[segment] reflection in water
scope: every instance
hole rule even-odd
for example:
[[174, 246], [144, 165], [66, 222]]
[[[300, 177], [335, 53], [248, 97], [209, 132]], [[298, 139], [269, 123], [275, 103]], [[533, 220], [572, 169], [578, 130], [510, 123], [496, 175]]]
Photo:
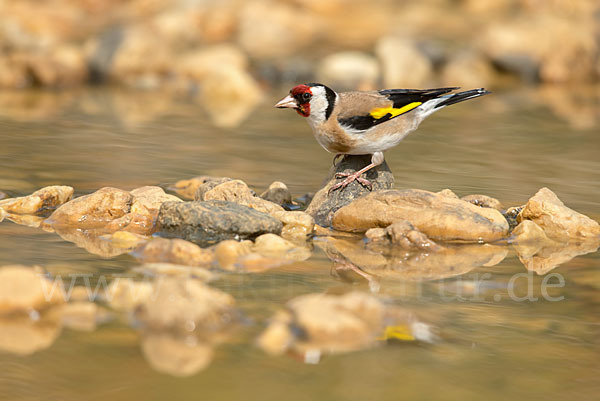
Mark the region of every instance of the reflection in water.
[[[0, 224], [0, 265], [15, 263], [46, 266], [53, 274], [89, 274], [92, 285], [121, 272], [139, 284], [136, 294], [122, 290], [121, 307], [106, 300], [56, 307], [40, 315], [0, 317], [0, 380], [5, 395], [14, 399], [37, 399], [41, 393], [72, 400], [95, 396], [134, 399], [197, 399], [199, 390], [218, 399], [258, 399], [269, 393], [288, 399], [396, 399], [402, 394], [409, 398], [439, 399], [452, 394], [453, 398], [530, 399], [533, 389], [551, 399], [594, 399], [600, 389], [596, 367], [600, 334], [595, 306], [599, 303], [598, 242], [572, 243], [566, 246], [446, 245], [437, 253], [408, 252], [368, 244], [351, 237], [315, 238], [314, 245], [284, 266], [266, 269], [267, 257], [246, 260], [247, 271], [222, 271], [210, 287], [231, 295], [251, 324], [238, 331], [189, 337], [182, 322], [183, 332], [140, 327], [140, 304], [154, 293], [153, 282], [164, 275], [179, 275], [193, 281], [203, 274], [186, 275], [183, 266], [138, 266], [134, 258], [118, 257], [144, 238], [98, 236], [81, 230], [46, 232], [38, 228], [41, 218], [9, 215]], [[256, 107], [237, 129], [216, 127], [198, 104], [166, 94], [92, 90], [84, 92], [0, 93], [0, 190], [12, 196], [26, 195], [46, 185], [73, 185], [77, 197], [107, 185], [127, 189], [162, 184], [163, 188], [184, 178], [206, 175], [241, 178], [260, 191], [276, 180], [285, 182], [295, 196], [315, 191], [331, 164], [331, 156], [320, 150], [303, 121], [267, 107]], [[385, 156], [399, 186], [437, 191], [449, 187], [459, 194], [484, 193], [501, 200], [505, 206], [522, 205], [539, 187], [550, 186], [570, 207], [599, 220], [600, 177], [598, 124], [592, 92], [553, 88], [551, 92], [495, 93], [493, 103], [453, 110], [427, 121], [421, 130]], [[439, 329], [439, 341], [429, 346], [388, 345], [338, 356], [333, 355], [308, 368], [290, 358], [271, 356], [252, 346], [285, 303], [304, 294], [340, 294], [352, 288], [366, 293], [366, 288], [331, 279], [331, 261], [335, 272], [346, 281], [366, 282], [388, 304], [408, 309]], [[519, 260], [533, 272], [513, 283], [517, 295], [526, 294], [529, 280], [536, 290], [537, 301], [515, 301], [505, 296], [515, 275], [525, 272]], [[549, 292], [561, 302], [548, 301], [540, 295], [542, 282], [549, 272], [560, 274], [566, 284]], [[376, 334], [400, 339], [408, 335], [404, 325], [392, 325]], [[80, 367], [87, 367], [89, 380], [77, 390], [71, 378], [81, 376]], [[308, 351], [308, 360], [316, 361], [309, 342], [299, 342], [298, 350]], [[182, 316], [163, 305], [153, 305], [167, 316]], [[152, 270], [151, 282], [139, 281], [148, 268]], [[441, 296], [442, 290], [468, 298]], [[483, 301], [464, 295], [483, 293]], [[344, 344], [344, 339], [332, 338], [332, 345]], [[207, 305], [188, 299], [186, 305]], [[475, 107], [492, 107], [483, 113]]]

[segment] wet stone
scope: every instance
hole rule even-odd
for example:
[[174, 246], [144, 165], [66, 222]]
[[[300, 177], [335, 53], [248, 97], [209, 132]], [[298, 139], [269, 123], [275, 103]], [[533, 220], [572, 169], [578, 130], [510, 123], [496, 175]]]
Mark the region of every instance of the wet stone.
[[267, 189], [267, 190], [260, 195], [261, 198], [279, 205], [290, 204], [292, 201], [292, 195], [286, 184], [278, 181], [274, 181]]
[[227, 177], [221, 177], [201, 176], [203, 177], [198, 177], [202, 182], [197, 188], [194, 194], [191, 199], [196, 200], [204, 200], [204, 194], [219, 185], [232, 180], [231, 178]]
[[478, 207], [462, 200], [422, 190], [408, 189], [404, 190], [390, 190], [374, 192], [365, 196], [338, 210], [333, 217], [333, 228], [343, 231], [356, 232], [366, 232], [369, 228], [386, 227], [398, 220], [406, 220], [418, 230], [431, 239], [449, 241], [456, 240], [472, 242], [489, 242], [505, 238], [508, 233], [508, 224], [500, 212], [493, 209]]
[[[364, 187], [357, 181], [350, 184], [345, 188], [336, 190], [329, 194], [329, 189], [334, 185], [342, 180], [334, 178], [336, 173], [353, 173], [367, 166], [371, 161], [371, 155], [349, 155], [337, 162], [336, 166], [331, 169], [325, 184], [314, 196], [306, 211], [310, 215], [314, 218], [316, 224], [327, 227], [331, 225], [334, 213], [339, 209], [361, 196], [372, 192], [368, 189]], [[383, 164], [372, 169], [367, 172], [366, 177], [372, 184], [372, 190], [373, 192], [392, 188], [394, 181], [393, 175], [385, 161]]]
[[283, 224], [278, 220], [266, 214], [242, 205], [232, 202], [216, 200], [206, 201], [184, 202], [180, 203], [168, 202], [163, 203], [159, 212], [157, 226], [162, 235], [166, 237], [178, 237], [194, 242], [202, 246], [206, 246], [216, 242], [228, 239], [251, 239], [266, 233], [281, 234]]
[[234, 298], [228, 294], [208, 286], [197, 280], [193, 280], [168, 277], [163, 277], [154, 281], [152, 295], [145, 300], [136, 311], [136, 317], [150, 329], [166, 330], [170, 329], [181, 332], [215, 332], [223, 329], [235, 320]]
[[[181, 180], [176, 182], [173, 186], [169, 187], [170, 190], [172, 190], [185, 199], [194, 200], [197, 192], [200, 187], [211, 182], [215, 183], [213, 186], [218, 185], [217, 183], [221, 183], [225, 180], [230, 180], [229, 178], [223, 177], [198, 176], [190, 179]], [[198, 200], [202, 200], [199, 197]]]
[[127, 191], [109, 187], [104, 187], [91, 194], [76, 198], [66, 203], [60, 207], [45, 221], [44, 225], [55, 226], [75, 226], [82, 229], [97, 228], [101, 227], [112, 221], [124, 216], [129, 212], [134, 197]]
[[169, 263], [188, 266], [208, 266], [214, 261], [214, 254], [211, 250], [205, 249], [191, 242], [181, 239], [176, 239], [156, 238], [143, 244], [133, 252], [134, 256], [143, 263]]
[[29, 215], [42, 214], [52, 210], [63, 204], [71, 199], [74, 191], [72, 187], [68, 186], [48, 186], [34, 192], [27, 196], [5, 199], [0, 201], [0, 208], [9, 213], [20, 215]]
[[497, 199], [490, 197], [486, 195], [478, 194], [471, 194], [473, 195], [468, 195], [461, 198], [463, 200], [478, 206], [486, 208], [490, 208], [495, 209], [500, 211], [503, 210], [502, 204]]
[[525, 220], [531, 220], [543, 229], [547, 236], [557, 241], [566, 242], [570, 239], [587, 239], [596, 240], [600, 235], [600, 225], [594, 220], [567, 207], [552, 191], [547, 188], [542, 188], [529, 200], [518, 216], [517, 220], [521, 222]]
[[27, 313], [32, 310], [42, 310], [52, 305], [64, 303], [64, 299], [59, 288], [52, 291], [53, 283], [33, 268], [20, 265], [7, 265], [0, 268], [0, 314]]

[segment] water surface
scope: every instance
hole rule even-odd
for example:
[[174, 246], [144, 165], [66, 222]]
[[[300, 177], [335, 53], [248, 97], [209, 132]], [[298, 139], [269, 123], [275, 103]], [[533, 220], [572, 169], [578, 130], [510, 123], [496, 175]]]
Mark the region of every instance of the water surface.
[[[215, 347], [211, 364], [194, 374], [179, 378], [149, 359], [141, 347], [145, 337], [122, 316], [86, 332], [57, 327], [28, 330], [24, 322], [16, 332], [43, 339], [48, 344], [25, 356], [9, 349], [0, 352], [0, 398], [9, 400], [242, 399], [334, 400], [459, 399], [596, 399], [600, 388], [600, 284], [600, 257], [596, 251], [570, 260], [549, 272], [565, 284], [548, 291], [559, 302], [543, 298], [542, 288], [545, 275], [527, 274], [515, 280], [515, 274], [528, 273], [512, 248], [499, 264], [478, 267], [444, 279], [408, 280], [401, 274], [389, 274], [379, 280], [379, 295], [410, 310], [434, 327], [440, 340], [432, 344], [393, 344], [346, 354], [324, 356], [318, 364], [307, 364], [293, 355], [270, 357], [253, 344], [271, 315], [293, 297], [308, 293], [354, 289], [369, 292], [370, 286], [356, 277], [350, 282], [332, 273], [332, 263], [318, 245], [310, 259], [258, 274], [225, 273], [214, 285], [233, 295], [248, 320], [229, 340]], [[98, 89], [63, 93], [3, 92], [0, 97], [0, 189], [10, 195], [23, 195], [49, 184], [73, 185], [78, 196], [108, 185], [129, 190], [144, 185], [165, 185], [197, 175], [238, 177], [260, 192], [274, 180], [284, 181], [296, 196], [317, 190], [331, 164], [331, 156], [318, 146], [304, 120], [292, 112], [271, 108], [284, 91], [273, 93], [236, 128], [215, 127], [201, 105], [188, 98], [167, 94]], [[460, 196], [480, 192], [497, 198], [507, 207], [524, 204], [540, 187], [550, 187], [568, 206], [598, 220], [600, 216], [600, 141], [597, 91], [545, 88], [498, 93], [439, 112], [385, 157], [396, 177], [396, 186], [437, 191], [449, 187]], [[41, 265], [54, 275], [91, 275], [91, 282], [130, 274], [137, 262], [129, 254], [107, 259], [87, 252], [51, 233], [5, 221], [0, 224], [0, 264]], [[522, 299], [530, 288], [537, 301], [511, 299], [511, 290]], [[14, 333], [15, 324], [5, 322], [0, 334]], [[471, 294], [474, 283], [481, 286], [479, 298]]]

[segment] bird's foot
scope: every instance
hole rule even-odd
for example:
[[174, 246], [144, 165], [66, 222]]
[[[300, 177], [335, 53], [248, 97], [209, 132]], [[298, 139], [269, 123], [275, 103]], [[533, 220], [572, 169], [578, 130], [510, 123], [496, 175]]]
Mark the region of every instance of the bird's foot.
[[372, 191], [372, 185], [370, 181], [364, 178], [360, 177], [363, 171], [358, 171], [354, 173], [336, 173], [335, 178], [337, 179], [346, 177], [344, 180], [334, 185], [329, 189], [328, 194], [338, 189], [342, 189], [348, 186], [351, 182], [358, 181], [362, 185], [368, 189]]

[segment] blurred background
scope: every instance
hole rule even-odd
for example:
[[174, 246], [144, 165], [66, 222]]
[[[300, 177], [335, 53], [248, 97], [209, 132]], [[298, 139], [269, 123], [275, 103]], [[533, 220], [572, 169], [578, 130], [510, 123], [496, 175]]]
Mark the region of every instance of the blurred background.
[[[561, 84], [585, 86], [598, 82], [600, 75], [599, 38], [600, 3], [595, 0], [432, 0], [425, 1], [381, 0], [104, 0], [0, 0], [0, 89], [20, 89], [34, 87], [58, 89], [107, 84], [147, 90], [165, 89], [175, 96], [187, 96], [201, 101], [217, 125], [237, 125], [250, 112], [269, 88], [284, 83], [297, 83], [316, 80], [327, 83], [337, 90], [400, 87], [431, 87], [441, 85], [500, 88], [534, 84]], [[573, 108], [571, 99], [557, 101], [549, 93], [547, 102], [558, 102], [557, 113]], [[589, 127], [597, 115], [590, 114], [575, 123]]]

